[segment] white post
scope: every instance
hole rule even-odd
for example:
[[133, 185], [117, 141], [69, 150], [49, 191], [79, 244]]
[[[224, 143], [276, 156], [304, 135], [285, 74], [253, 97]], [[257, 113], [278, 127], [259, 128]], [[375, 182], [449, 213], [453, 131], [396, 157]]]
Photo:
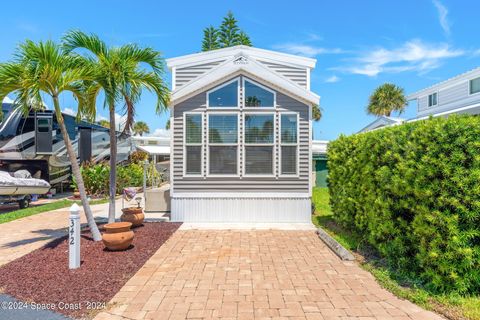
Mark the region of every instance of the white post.
[[146, 197], [147, 179], [147, 172], [149, 163], [148, 159], [144, 161], [143, 166], [144, 170], [143, 183], [143, 187], [144, 199], [146, 202]]
[[69, 229], [69, 269], [75, 269], [80, 267], [80, 207], [75, 203], [70, 207], [70, 211], [69, 222], [70, 220]]

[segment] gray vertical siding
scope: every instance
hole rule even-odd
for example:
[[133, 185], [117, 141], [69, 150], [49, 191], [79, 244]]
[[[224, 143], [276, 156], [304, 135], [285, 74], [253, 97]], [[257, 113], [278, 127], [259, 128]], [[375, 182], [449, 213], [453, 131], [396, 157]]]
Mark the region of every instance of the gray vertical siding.
[[[174, 193], [187, 193], [229, 192], [236, 193], [240, 192], [299, 193], [309, 193], [309, 187], [309, 107], [305, 104], [277, 91], [277, 106], [275, 111], [277, 115], [283, 111], [299, 113], [299, 177], [207, 177], [183, 177], [183, 116], [184, 112], [194, 111], [206, 113], [206, 91], [191, 98], [174, 106], [173, 119], [173, 157]], [[278, 175], [280, 168], [278, 145], [279, 141], [278, 123], [280, 121], [277, 116], [275, 133], [276, 137], [276, 144], [274, 148], [274, 161]], [[243, 152], [243, 121], [241, 121], [239, 129], [241, 134], [239, 152]], [[207, 173], [206, 152], [204, 152], [203, 161], [204, 172]], [[204, 131], [206, 134], [206, 116], [204, 116]], [[273, 112], [270, 110], [263, 110], [259, 107], [257, 111]], [[207, 143], [204, 133], [204, 145]], [[240, 171], [244, 168], [241, 162]], [[215, 112], [221, 111], [215, 108]], [[242, 155], [239, 161], [243, 161]], [[224, 111], [233, 111], [229, 109]]]

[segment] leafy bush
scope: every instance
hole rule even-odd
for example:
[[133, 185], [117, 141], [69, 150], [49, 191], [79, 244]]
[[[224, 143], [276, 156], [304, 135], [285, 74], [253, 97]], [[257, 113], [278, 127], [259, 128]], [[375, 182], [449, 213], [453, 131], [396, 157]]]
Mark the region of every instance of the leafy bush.
[[480, 117], [464, 116], [452, 116], [447, 119], [438, 118], [415, 122], [350, 136], [343, 136], [329, 144], [328, 153], [330, 200], [336, 221], [352, 229], [377, 249], [387, 260], [390, 266], [419, 277], [429, 289], [442, 292], [479, 293], [480, 287]]
[[132, 152], [131, 152], [129, 156], [129, 161], [132, 163], [140, 164], [145, 161], [148, 157], [148, 155], [146, 152], [137, 150]]
[[[109, 182], [110, 166], [105, 163], [90, 164], [86, 162], [81, 168], [82, 178], [83, 176], [86, 191], [89, 195], [106, 196], [109, 194]], [[117, 166], [117, 174], [116, 189], [117, 195], [121, 193], [125, 187], [141, 187], [143, 184], [143, 168], [141, 164], [132, 163], [125, 166]]]

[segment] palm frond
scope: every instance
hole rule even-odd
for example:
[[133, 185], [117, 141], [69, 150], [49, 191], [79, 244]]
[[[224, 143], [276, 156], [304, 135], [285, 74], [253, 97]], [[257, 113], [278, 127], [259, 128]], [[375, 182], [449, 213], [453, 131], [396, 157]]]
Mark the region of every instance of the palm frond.
[[82, 48], [88, 50], [98, 57], [108, 55], [108, 49], [105, 43], [95, 34], [88, 34], [83, 32], [79, 30], [71, 30], [64, 35], [62, 39], [62, 48], [68, 53], [76, 49]]

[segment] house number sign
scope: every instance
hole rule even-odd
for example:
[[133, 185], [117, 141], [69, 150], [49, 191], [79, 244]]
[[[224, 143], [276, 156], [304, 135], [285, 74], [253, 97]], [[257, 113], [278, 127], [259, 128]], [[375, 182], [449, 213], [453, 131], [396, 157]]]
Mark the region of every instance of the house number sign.
[[69, 224], [69, 269], [75, 269], [80, 267], [80, 210], [79, 206], [75, 203], [70, 207]]

